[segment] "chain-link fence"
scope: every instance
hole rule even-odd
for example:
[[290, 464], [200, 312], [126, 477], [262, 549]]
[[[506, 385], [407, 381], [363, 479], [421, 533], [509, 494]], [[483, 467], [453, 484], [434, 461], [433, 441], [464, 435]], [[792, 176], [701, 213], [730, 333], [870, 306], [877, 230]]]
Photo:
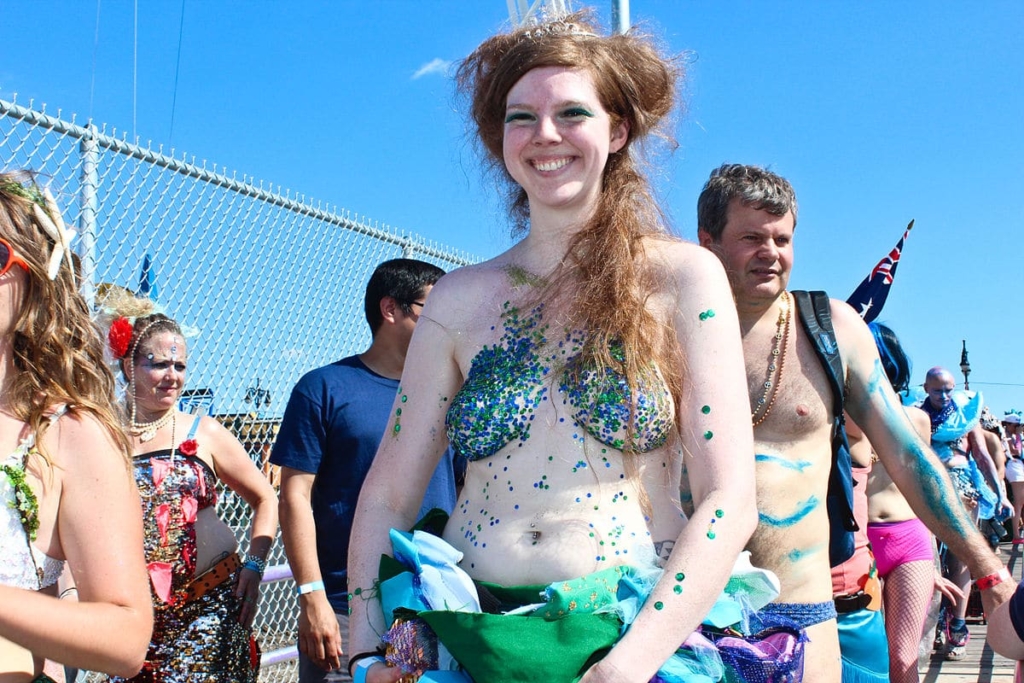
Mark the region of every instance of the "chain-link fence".
[[[383, 260], [404, 256], [427, 260], [447, 270], [478, 260], [466, 254], [412, 235], [398, 234], [312, 201], [289, 195], [220, 169], [115, 138], [97, 130], [0, 99], [0, 165], [5, 169], [28, 168], [41, 173], [64, 210], [65, 221], [80, 231], [76, 250], [83, 260], [83, 290], [90, 299], [106, 284], [146, 292], [194, 334], [189, 340], [189, 376], [185, 402], [218, 418], [235, 433], [273, 482], [267, 459], [290, 389], [304, 372], [365, 348], [371, 340], [362, 311], [363, 289], [374, 267]], [[265, 653], [281, 659], [295, 640], [296, 606], [291, 580], [267, 584], [256, 624]], [[222, 495], [219, 509], [241, 538], [249, 526], [249, 508], [229, 491]], [[297, 679], [293, 660], [263, 667], [262, 681], [289, 681]], [[276, 543], [267, 564], [273, 566], [286, 563], [280, 543]]]

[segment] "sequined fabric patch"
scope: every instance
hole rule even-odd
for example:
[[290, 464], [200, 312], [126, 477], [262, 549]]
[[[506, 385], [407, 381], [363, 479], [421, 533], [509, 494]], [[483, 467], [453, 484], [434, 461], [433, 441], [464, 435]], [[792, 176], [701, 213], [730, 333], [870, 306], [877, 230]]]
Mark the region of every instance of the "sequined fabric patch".
[[131, 679], [114, 678], [106, 679], [118, 683], [219, 683], [226, 680], [235, 683], [257, 683], [259, 671], [260, 651], [251, 629], [244, 628], [238, 621], [243, 601], [234, 594], [237, 575], [212, 589], [200, 598], [169, 609], [157, 610], [154, 615], [154, 632], [143, 670]]
[[169, 450], [139, 455], [134, 458], [134, 472], [143, 508], [144, 536], [146, 559], [156, 606], [173, 605], [183, 599], [184, 591], [195, 575], [196, 551], [195, 524], [198, 511], [216, 504], [216, 477], [206, 464], [197, 458], [177, 454], [172, 461]]
[[399, 667], [405, 674], [402, 680], [417, 681], [424, 673], [438, 668], [438, 642], [436, 634], [422, 619], [396, 620], [383, 638], [386, 645], [386, 659], [389, 664]]

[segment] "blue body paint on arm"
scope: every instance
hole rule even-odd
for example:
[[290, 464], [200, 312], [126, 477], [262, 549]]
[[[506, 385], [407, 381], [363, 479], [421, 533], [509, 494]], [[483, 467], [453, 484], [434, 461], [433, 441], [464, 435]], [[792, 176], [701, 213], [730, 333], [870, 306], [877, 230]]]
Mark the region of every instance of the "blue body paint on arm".
[[898, 445], [898, 459], [910, 473], [912, 482], [918, 486], [924, 503], [946, 524], [959, 535], [965, 536], [974, 526], [964, 509], [950, 481], [948, 473], [938, 460], [938, 456], [927, 457], [929, 446], [913, 427], [901, 403], [889, 387], [887, 378], [879, 360], [875, 359], [873, 369], [867, 384], [868, 400], [860, 405], [861, 409], [873, 410], [879, 401], [882, 405], [880, 413], [884, 425]]

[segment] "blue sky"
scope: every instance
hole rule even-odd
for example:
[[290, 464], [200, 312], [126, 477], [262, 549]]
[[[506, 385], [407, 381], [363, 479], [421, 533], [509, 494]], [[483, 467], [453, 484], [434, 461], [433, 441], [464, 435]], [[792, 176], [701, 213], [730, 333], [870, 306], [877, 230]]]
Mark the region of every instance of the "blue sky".
[[[674, 153], [660, 159], [654, 179], [677, 233], [694, 240], [696, 197], [710, 170], [725, 161], [768, 165], [794, 182], [800, 202], [793, 287], [825, 289], [844, 299], [897, 240], [910, 219], [917, 219], [882, 319], [899, 333], [915, 362], [915, 382], [933, 365], [957, 366], [962, 338], [967, 340], [972, 368], [971, 387], [983, 390], [994, 411], [1024, 407], [1024, 369], [1020, 364], [1022, 264], [1019, 234], [1024, 223], [1024, 123], [1024, 2], [692, 2], [681, 0], [632, 0], [631, 19], [650, 28], [687, 67]], [[507, 21], [507, 0], [396, 0], [309, 2], [158, 0], [138, 3], [137, 94], [133, 102], [134, 4], [125, 0], [0, 0], [0, 97], [59, 109], [176, 150], [485, 258], [511, 245], [492, 183], [483, 176], [446, 68]], [[610, 2], [590, 2], [607, 21]]]

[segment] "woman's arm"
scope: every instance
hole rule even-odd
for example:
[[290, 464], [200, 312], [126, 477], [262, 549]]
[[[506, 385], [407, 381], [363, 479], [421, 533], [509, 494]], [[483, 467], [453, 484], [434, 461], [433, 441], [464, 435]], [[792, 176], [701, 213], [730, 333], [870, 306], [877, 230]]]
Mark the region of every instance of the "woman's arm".
[[123, 676], [135, 675], [143, 664], [152, 631], [152, 604], [145, 565], [140, 501], [125, 460], [98, 421], [87, 413], [69, 413], [54, 423], [44, 436], [44, 443], [54, 462], [52, 481], [46, 483], [43, 495], [59, 496], [50, 554], [62, 551], [74, 576], [80, 601], [61, 601], [48, 594], [0, 586], [0, 635], [31, 650], [36, 656], [55, 660], [71, 666]]
[[756, 527], [753, 433], [739, 326], [729, 284], [718, 258], [694, 245], [671, 245], [678, 297], [673, 323], [679, 341], [684, 385], [678, 412], [681, 439], [693, 502], [693, 513], [674, 545], [663, 575], [628, 632], [600, 663], [587, 672], [581, 683], [616, 680], [648, 681], [701, 622], [726, 584], [737, 557]]
[[[247, 555], [253, 555], [265, 562], [278, 528], [278, 501], [272, 486], [233, 434], [213, 418], [202, 417], [200, 443], [209, 445], [217, 475], [227, 487], [244, 499], [253, 510], [249, 544]], [[250, 626], [256, 615], [262, 574], [249, 568], [242, 568], [235, 594], [244, 600], [239, 620], [246, 627]]]
[[[454, 344], [449, 333], [434, 317], [454, 305], [450, 274], [435, 285], [415, 329], [406, 357], [405, 368], [388, 425], [359, 497], [349, 546], [348, 583], [351, 600], [349, 656], [372, 651], [381, 644], [380, 637], [386, 627], [379, 602], [371, 589], [376, 581], [380, 555], [391, 553], [389, 529], [408, 529], [414, 524], [427, 485], [448, 443], [445, 428], [445, 414], [451, 399], [461, 386], [463, 378], [454, 357]], [[375, 666], [370, 679], [377, 681], [398, 680], [400, 669]]]

